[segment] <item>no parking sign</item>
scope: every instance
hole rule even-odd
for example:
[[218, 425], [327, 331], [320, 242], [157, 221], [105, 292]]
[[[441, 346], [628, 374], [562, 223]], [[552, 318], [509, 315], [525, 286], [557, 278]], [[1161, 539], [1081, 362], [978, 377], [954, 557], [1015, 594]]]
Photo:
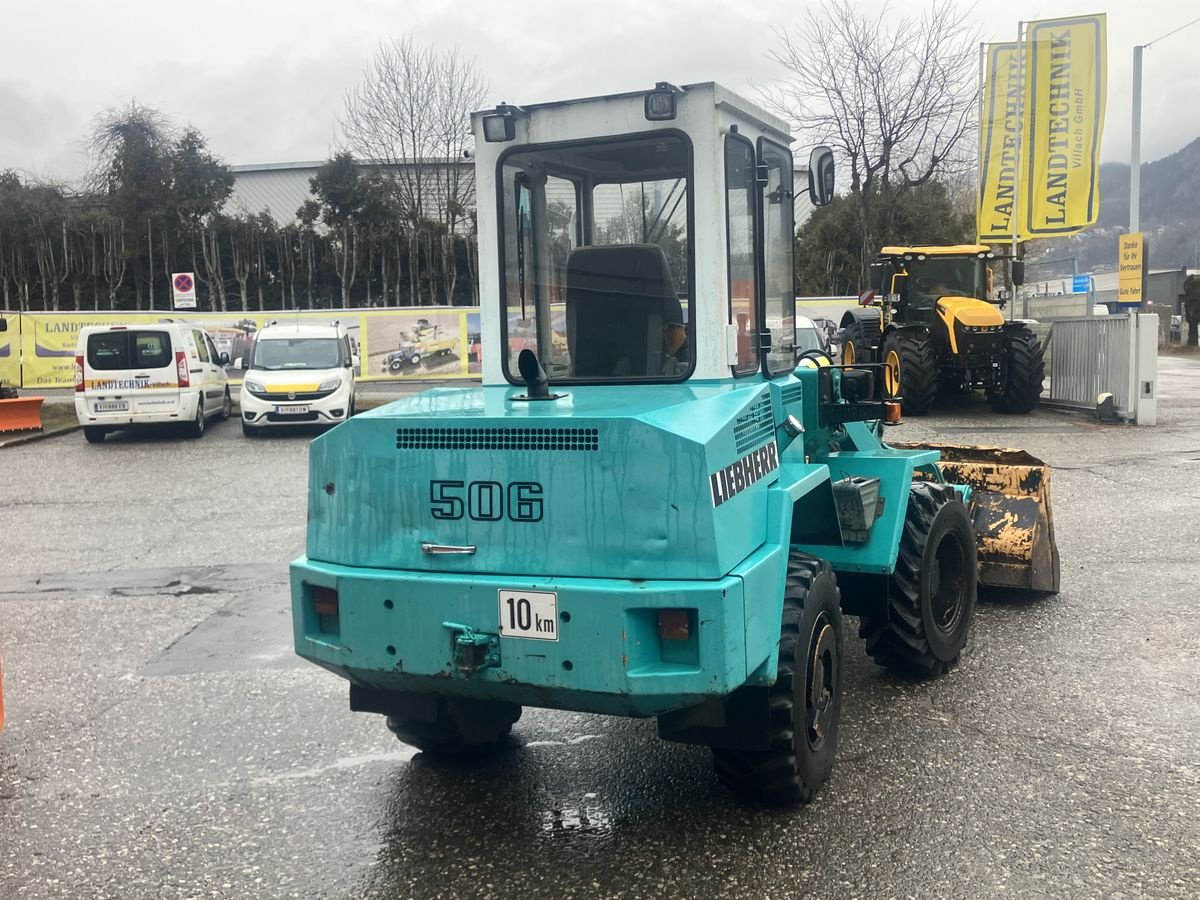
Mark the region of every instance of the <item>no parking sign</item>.
[[186, 309], [196, 309], [197, 305], [194, 273], [172, 273], [173, 302], [175, 310]]

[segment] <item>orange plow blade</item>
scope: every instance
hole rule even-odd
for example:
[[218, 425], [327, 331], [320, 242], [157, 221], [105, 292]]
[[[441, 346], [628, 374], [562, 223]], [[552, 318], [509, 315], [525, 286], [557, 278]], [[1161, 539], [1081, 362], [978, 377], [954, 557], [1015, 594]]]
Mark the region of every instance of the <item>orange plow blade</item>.
[[980, 584], [1057, 594], [1060, 583], [1060, 561], [1054, 534], [1049, 485], [1051, 472], [1045, 463], [1023, 450], [948, 444], [911, 444], [908, 448], [937, 450], [941, 455], [939, 466], [945, 482], [968, 486], [972, 489], [970, 510], [977, 539]]

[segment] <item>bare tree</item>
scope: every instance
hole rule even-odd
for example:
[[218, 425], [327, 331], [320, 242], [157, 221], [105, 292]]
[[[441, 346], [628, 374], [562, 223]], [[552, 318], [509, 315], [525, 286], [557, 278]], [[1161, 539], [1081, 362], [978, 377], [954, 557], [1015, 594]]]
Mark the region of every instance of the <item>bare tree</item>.
[[473, 61], [463, 58], [457, 48], [442, 50], [417, 44], [411, 36], [381, 44], [358, 86], [347, 95], [340, 125], [348, 144], [359, 159], [385, 165], [396, 186], [408, 239], [409, 287], [411, 302], [420, 304], [420, 241], [426, 220], [433, 220], [439, 227], [440, 274], [429, 264], [430, 300], [436, 302], [433, 285], [439, 274], [447, 304], [454, 300], [456, 231], [474, 200], [473, 168], [463, 157], [471, 145], [469, 113], [481, 106], [487, 88]]
[[790, 74], [781, 86], [764, 92], [766, 101], [779, 113], [794, 122], [805, 139], [829, 144], [840, 152], [841, 162], [848, 170], [850, 192], [858, 205], [862, 244], [862, 275], [890, 230], [899, 197], [936, 177], [956, 174], [973, 165], [976, 120], [978, 27], [971, 18], [971, 8], [940, 0], [920, 14], [896, 19], [886, 7], [877, 17], [861, 12], [848, 0], [829, 0], [799, 28], [777, 32], [779, 47], [768, 54]]

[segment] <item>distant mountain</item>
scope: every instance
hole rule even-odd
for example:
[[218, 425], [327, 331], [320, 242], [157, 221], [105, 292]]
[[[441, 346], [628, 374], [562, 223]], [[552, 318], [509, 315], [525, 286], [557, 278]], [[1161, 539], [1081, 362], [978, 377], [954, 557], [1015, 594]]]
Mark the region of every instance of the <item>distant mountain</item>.
[[[1200, 267], [1200, 141], [1200, 137], [1172, 155], [1141, 165], [1141, 229], [1150, 235], [1150, 265], [1155, 268]], [[1117, 237], [1128, 229], [1129, 217], [1130, 166], [1122, 163], [1107, 163], [1100, 167], [1100, 216], [1097, 225], [1082, 234], [1067, 238], [1031, 242], [1028, 246], [1030, 261], [1076, 257], [1079, 272], [1101, 272], [1115, 270]], [[1033, 267], [1029, 276], [1038, 280], [1072, 271], [1068, 262], [1057, 266]]]

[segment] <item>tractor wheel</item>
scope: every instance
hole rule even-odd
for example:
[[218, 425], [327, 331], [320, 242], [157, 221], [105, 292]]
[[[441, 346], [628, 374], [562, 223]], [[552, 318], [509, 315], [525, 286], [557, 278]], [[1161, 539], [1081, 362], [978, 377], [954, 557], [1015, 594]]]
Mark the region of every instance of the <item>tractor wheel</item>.
[[408, 360], [409, 364], [415, 367], [421, 362], [422, 357], [420, 353], [413, 353]]
[[912, 484], [895, 570], [890, 579], [886, 609], [878, 614], [861, 617], [860, 636], [866, 639], [866, 651], [877, 663], [906, 674], [929, 678], [947, 672], [957, 662], [968, 635], [976, 603], [977, 575], [977, 555], [974, 533], [965, 506], [952, 486], [930, 482]]
[[403, 362], [399, 358], [391, 360], [388, 364], [388, 368], [390, 372], [395, 373], [401, 372], [403, 368]]
[[904, 412], [914, 415], [923, 415], [932, 406], [937, 392], [937, 360], [936, 353], [928, 336], [919, 336], [910, 332], [893, 332], [884, 341], [881, 352], [881, 360], [885, 365], [885, 387], [898, 386]]
[[715, 767], [720, 780], [737, 793], [774, 806], [810, 802], [831, 773], [836, 749], [842, 692], [843, 622], [835, 576], [827, 562], [794, 551], [789, 557], [780, 639], [777, 677], [768, 694], [771, 736], [769, 749], [748, 751], [713, 748]]
[[431, 756], [458, 757], [488, 754], [501, 748], [522, 711], [519, 705], [501, 702], [458, 699], [439, 699], [435, 721], [429, 721], [391, 716], [387, 717], [387, 727], [400, 740]]
[[1036, 335], [1026, 327], [1007, 331], [1005, 343], [1004, 378], [1003, 392], [990, 395], [991, 407], [997, 412], [1015, 414], [1028, 414], [1038, 405], [1044, 377], [1044, 360], [1043, 349]]
[[878, 310], [864, 310], [860, 316], [843, 330], [841, 344], [841, 360], [843, 365], [866, 364], [874, 361], [875, 351], [871, 348], [879, 346], [880, 319]]

